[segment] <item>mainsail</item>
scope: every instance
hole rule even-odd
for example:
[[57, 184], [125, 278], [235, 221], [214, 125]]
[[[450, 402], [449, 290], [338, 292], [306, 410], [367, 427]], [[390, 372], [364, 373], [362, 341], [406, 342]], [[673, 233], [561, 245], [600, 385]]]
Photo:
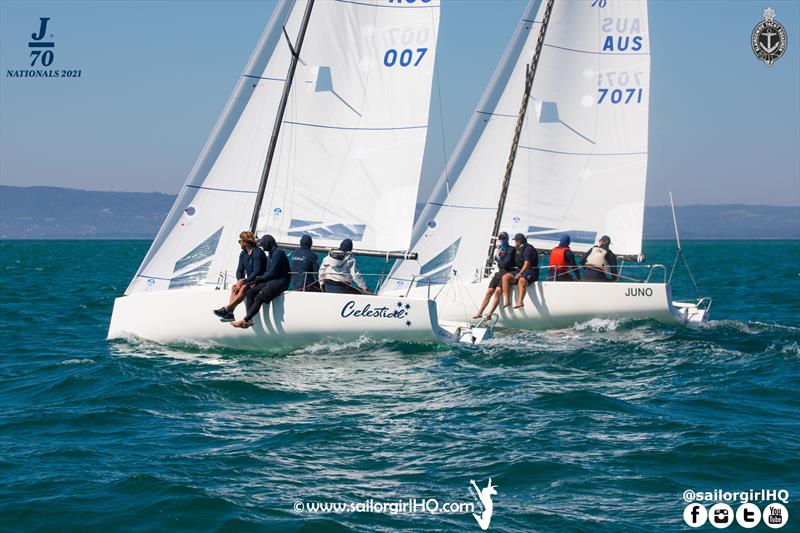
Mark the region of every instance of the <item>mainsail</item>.
[[[439, 0], [337, 0], [315, 2], [291, 90], [257, 226], [260, 233], [270, 232], [279, 240], [297, 241], [304, 232], [315, 237], [315, 244], [334, 245], [347, 236], [355, 241], [358, 248], [380, 250], [408, 250], [425, 140], [439, 19]], [[234, 275], [239, 250], [237, 234], [248, 228], [292, 53], [284, 39], [298, 34], [307, 1], [279, 2], [248, 64], [179, 196], [126, 293], [171, 289], [217, 283], [220, 274]]]
[[[601, 234], [611, 235], [615, 252], [622, 255], [640, 254], [647, 159], [647, 132], [650, 66], [646, 2], [610, 0], [555, 1], [544, 41], [502, 217], [501, 229], [513, 234], [522, 232], [540, 250], [554, 247], [561, 233], [570, 233], [575, 251], [587, 250]], [[419, 262], [401, 261], [392, 275], [403, 280], [420, 273], [444, 284], [453, 270], [470, 280], [482, 272], [515, 126], [526, 73], [539, 33], [546, 2], [530, 1], [493, 76], [432, 197], [426, 205], [414, 231], [413, 249], [419, 254]]]

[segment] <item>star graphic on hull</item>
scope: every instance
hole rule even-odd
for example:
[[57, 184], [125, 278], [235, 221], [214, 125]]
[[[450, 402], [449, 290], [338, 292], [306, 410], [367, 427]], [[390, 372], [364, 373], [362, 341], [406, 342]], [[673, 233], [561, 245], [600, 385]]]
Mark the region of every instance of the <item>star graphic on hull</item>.
[[412, 323], [410, 320], [407, 320], [405, 323], [406, 326], [409, 327], [413, 324]]
[[411, 309], [411, 305], [410, 304], [406, 304], [405, 307], [406, 310], [410, 310]]
[[398, 308], [402, 308], [403, 307], [403, 303], [401, 302], [397, 302], [397, 306]]

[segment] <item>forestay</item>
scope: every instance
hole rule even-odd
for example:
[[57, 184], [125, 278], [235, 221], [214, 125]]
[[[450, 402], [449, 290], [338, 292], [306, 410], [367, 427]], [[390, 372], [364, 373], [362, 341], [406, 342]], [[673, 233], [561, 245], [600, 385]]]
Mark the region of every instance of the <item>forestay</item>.
[[[585, 250], [602, 234], [611, 235], [616, 254], [640, 254], [647, 155], [647, 125], [649, 90], [649, 41], [646, 2], [605, 0], [555, 1], [539, 63], [500, 228], [512, 234], [522, 232], [540, 249], [555, 247], [561, 232], [572, 235], [575, 250]], [[532, 58], [546, 2], [530, 1], [490, 82], [437, 187], [415, 227], [412, 248], [419, 253], [419, 262], [405, 261], [398, 264], [386, 289], [402, 288], [404, 279], [416, 274], [430, 275], [435, 282], [445, 282], [455, 269], [463, 279], [477, 279], [483, 268], [524, 86], [525, 68]]]
[[[316, 236], [316, 244], [338, 244], [339, 237], [350, 236], [360, 248], [408, 249], [414, 204], [424, 146], [439, 14], [438, 1], [339, 0], [315, 3], [285, 117], [258, 228], [281, 239], [297, 240], [302, 232]], [[126, 293], [216, 284], [221, 274], [234, 275], [239, 251], [237, 233], [248, 228], [291, 55], [282, 29], [293, 39], [298, 33], [306, 1], [279, 2], [208, 141]]]

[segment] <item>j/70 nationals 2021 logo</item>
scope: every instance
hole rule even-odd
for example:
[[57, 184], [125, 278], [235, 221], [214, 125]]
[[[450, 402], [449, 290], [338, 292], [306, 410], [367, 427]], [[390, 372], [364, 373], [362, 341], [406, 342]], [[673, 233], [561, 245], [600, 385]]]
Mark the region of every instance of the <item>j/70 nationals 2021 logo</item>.
[[35, 27], [35, 31], [29, 34], [31, 36], [27, 40], [27, 46], [29, 53], [30, 69], [26, 66], [19, 68], [6, 68], [6, 78], [80, 78], [82, 74], [82, 69], [57, 67], [54, 35], [49, 30], [53, 25], [50, 17], [40, 17]]
[[788, 43], [786, 32], [784, 28], [779, 22], [774, 19], [776, 13], [770, 6], [762, 12], [764, 20], [755, 27], [751, 35], [751, 43], [753, 51], [759, 60], [762, 60], [769, 67], [784, 54]]

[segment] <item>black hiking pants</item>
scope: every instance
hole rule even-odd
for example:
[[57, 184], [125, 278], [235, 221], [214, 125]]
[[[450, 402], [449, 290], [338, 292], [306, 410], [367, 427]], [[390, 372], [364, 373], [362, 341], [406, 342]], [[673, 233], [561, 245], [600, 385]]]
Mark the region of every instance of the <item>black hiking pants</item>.
[[247, 290], [245, 297], [247, 312], [244, 318], [249, 321], [257, 314], [263, 304], [267, 304], [289, 288], [289, 280], [276, 279], [260, 283]]

